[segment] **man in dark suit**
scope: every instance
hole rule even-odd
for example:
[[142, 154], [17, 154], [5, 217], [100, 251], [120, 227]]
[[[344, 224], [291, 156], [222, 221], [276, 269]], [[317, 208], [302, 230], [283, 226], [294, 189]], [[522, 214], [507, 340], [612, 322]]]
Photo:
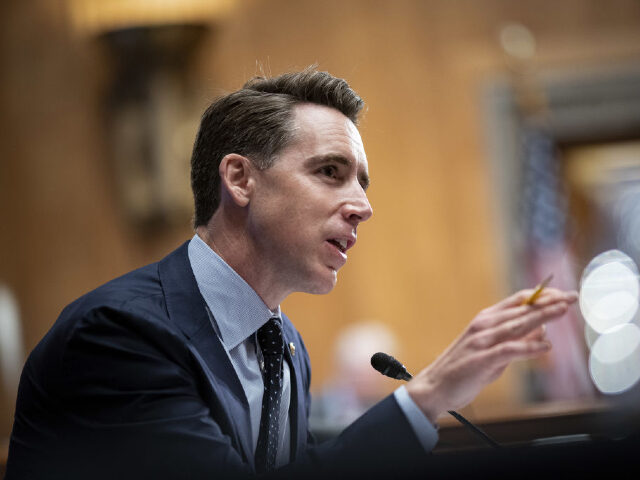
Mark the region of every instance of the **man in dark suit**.
[[468, 403], [514, 359], [528, 358], [547, 351], [543, 323], [562, 314], [575, 299], [575, 294], [548, 289], [535, 306], [521, 304], [530, 292], [523, 291], [483, 311], [441, 357], [347, 428], [334, 442], [314, 447], [308, 436], [310, 364], [302, 339], [278, 305], [292, 292], [329, 293], [356, 240], [357, 226], [373, 214], [365, 192], [369, 182], [367, 161], [356, 125], [363, 102], [344, 81], [313, 69], [269, 79], [255, 78], [240, 90], [218, 99], [205, 112], [194, 148], [192, 166], [196, 235], [161, 261], [117, 278], [70, 304], [29, 357], [22, 375], [7, 469], [7, 478], [204, 478], [269, 472], [286, 466], [294, 472], [336, 468], [380, 468], [422, 458], [437, 442], [435, 423], [440, 414]]

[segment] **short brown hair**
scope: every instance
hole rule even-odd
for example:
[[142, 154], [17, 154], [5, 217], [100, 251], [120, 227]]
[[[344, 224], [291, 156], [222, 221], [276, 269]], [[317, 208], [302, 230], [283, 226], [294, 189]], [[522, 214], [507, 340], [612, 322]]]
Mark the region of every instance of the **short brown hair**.
[[220, 199], [219, 163], [226, 154], [235, 153], [248, 157], [258, 168], [265, 169], [273, 165], [277, 153], [287, 146], [294, 136], [293, 109], [296, 104], [313, 103], [327, 106], [338, 110], [356, 124], [364, 102], [349, 86], [345, 80], [311, 68], [298, 72], [288, 73], [272, 78], [256, 77], [248, 81], [240, 90], [218, 98], [204, 112], [195, 142], [191, 160], [191, 182], [195, 206], [194, 226], [206, 225], [218, 207]]

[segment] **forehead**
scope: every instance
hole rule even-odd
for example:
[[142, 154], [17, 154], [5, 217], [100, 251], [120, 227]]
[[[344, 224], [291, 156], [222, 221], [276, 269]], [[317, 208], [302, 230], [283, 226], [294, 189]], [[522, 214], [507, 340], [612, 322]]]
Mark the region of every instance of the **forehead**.
[[294, 107], [294, 124], [295, 138], [293, 142], [296, 148], [302, 150], [307, 156], [341, 156], [357, 165], [358, 169], [367, 171], [368, 167], [362, 139], [357, 128], [352, 121], [336, 109], [316, 104], [302, 104]]

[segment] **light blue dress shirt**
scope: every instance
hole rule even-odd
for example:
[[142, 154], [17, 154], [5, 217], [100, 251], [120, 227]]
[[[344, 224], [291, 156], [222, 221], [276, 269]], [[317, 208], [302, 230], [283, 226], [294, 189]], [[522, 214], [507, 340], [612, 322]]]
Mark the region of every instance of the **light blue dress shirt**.
[[[257, 444], [262, 407], [263, 381], [259, 365], [261, 354], [257, 346], [256, 331], [272, 317], [281, 318], [280, 306], [275, 312], [270, 310], [255, 291], [219, 256], [196, 234], [189, 243], [188, 250], [189, 261], [199, 289], [208, 307], [208, 312], [212, 325], [225, 349], [240, 381], [248, 401], [250, 413], [253, 445], [254, 452]], [[402, 386], [394, 392], [394, 396], [426, 451], [432, 450], [438, 439], [437, 431], [424, 415]], [[288, 363], [283, 361], [283, 390], [281, 403], [280, 422], [281, 427], [276, 466], [282, 466], [290, 461], [290, 427], [288, 413], [291, 395], [291, 383]]]

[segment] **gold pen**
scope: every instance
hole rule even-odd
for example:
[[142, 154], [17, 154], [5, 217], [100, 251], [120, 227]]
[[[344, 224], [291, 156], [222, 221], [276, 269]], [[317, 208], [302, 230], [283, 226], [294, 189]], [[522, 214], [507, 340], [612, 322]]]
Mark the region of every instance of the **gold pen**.
[[522, 305], [532, 305], [537, 299], [541, 294], [543, 290], [549, 283], [553, 279], [553, 274], [551, 274], [540, 283], [535, 289], [532, 295], [522, 302]]

